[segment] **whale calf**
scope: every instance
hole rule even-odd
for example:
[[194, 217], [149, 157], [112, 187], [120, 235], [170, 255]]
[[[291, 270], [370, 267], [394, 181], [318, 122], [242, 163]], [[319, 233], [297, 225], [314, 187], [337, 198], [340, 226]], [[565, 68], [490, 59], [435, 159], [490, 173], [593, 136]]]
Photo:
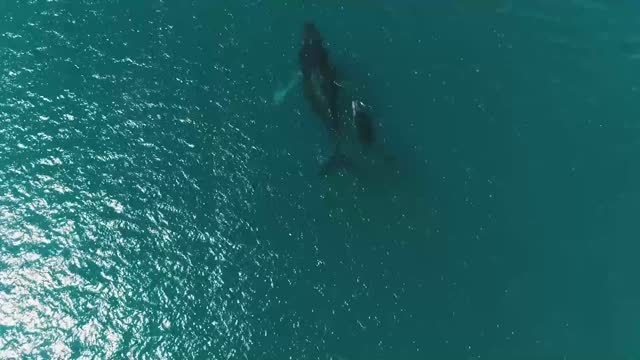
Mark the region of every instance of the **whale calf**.
[[363, 102], [356, 100], [352, 100], [352, 117], [357, 134], [360, 143], [366, 147], [369, 147], [374, 144], [376, 136], [375, 131], [374, 124], [367, 110], [366, 106]]

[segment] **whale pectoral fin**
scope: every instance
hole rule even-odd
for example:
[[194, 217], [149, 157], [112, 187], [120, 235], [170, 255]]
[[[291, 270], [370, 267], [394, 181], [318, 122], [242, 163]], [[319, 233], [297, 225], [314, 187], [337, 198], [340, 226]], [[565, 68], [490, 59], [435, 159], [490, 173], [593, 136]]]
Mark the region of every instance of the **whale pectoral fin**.
[[300, 81], [302, 77], [302, 72], [298, 69], [293, 75], [291, 79], [285, 87], [279, 88], [274, 92], [273, 97], [273, 104], [279, 105], [283, 103], [288, 94]]
[[287, 93], [286, 89], [278, 89], [273, 95], [273, 102], [275, 105], [279, 105], [282, 104], [282, 103], [286, 97]]

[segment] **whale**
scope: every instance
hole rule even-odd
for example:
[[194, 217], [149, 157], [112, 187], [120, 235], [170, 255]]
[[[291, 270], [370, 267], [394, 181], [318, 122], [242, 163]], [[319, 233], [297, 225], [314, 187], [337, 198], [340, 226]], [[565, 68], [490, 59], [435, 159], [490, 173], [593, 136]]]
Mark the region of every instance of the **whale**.
[[357, 134], [358, 139], [363, 146], [369, 148], [376, 142], [376, 134], [374, 124], [365, 104], [361, 101], [357, 100], [352, 100], [352, 118]]
[[299, 52], [299, 64], [302, 77], [303, 94], [311, 109], [323, 124], [332, 140], [335, 149], [333, 155], [321, 166], [320, 175], [327, 175], [352, 168], [353, 164], [341, 151], [341, 147], [344, 140], [343, 125], [338, 108], [339, 85], [337, 79], [336, 70], [329, 60], [329, 54], [324, 44], [322, 36], [313, 22], [305, 21], [303, 28], [303, 37], [302, 46]]

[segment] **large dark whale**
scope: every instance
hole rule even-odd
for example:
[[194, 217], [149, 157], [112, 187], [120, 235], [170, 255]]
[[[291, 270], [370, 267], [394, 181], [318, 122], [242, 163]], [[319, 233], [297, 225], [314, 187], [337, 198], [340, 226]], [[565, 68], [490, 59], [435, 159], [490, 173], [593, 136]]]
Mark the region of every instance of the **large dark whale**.
[[328, 131], [335, 145], [335, 153], [322, 167], [321, 174], [325, 175], [349, 167], [351, 163], [341, 152], [341, 143], [343, 139], [343, 128], [338, 109], [338, 94], [339, 88], [336, 77], [336, 70], [330, 62], [328, 52], [324, 46], [322, 37], [314, 24], [310, 22], [304, 22], [303, 43], [299, 53], [299, 61], [301, 69], [304, 96], [309, 103], [314, 113], [319, 116]]

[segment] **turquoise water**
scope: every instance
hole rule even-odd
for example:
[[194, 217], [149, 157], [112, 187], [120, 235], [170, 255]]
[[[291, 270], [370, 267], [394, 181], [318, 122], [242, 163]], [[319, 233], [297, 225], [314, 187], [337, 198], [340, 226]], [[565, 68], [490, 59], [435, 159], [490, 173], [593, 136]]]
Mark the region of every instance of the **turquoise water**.
[[[0, 12], [0, 358], [183, 359], [640, 359], [640, 267], [639, 263], [640, 165], [640, 6], [632, 2], [547, 1], [486, 4], [404, 1], [136, 1], [2, 1]], [[299, 92], [294, 90], [279, 104], [273, 104], [273, 93], [287, 84], [296, 70], [303, 20], [314, 19], [350, 94], [368, 103], [379, 126], [380, 151], [394, 161], [374, 163], [361, 174], [318, 178], [319, 165], [330, 156], [330, 141]]]

